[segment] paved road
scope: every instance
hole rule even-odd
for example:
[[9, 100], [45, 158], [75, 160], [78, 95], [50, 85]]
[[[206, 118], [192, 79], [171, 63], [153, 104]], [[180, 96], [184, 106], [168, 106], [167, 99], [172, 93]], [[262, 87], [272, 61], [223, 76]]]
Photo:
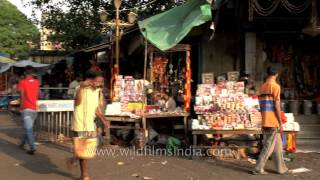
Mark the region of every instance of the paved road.
[[[290, 169], [294, 168], [305, 167], [313, 170], [311, 172], [294, 175], [293, 174], [279, 175], [271, 173], [265, 176], [253, 176], [247, 173], [253, 165], [246, 161], [229, 161], [225, 162], [209, 159], [211, 158], [197, 158], [192, 160], [185, 158], [157, 156], [123, 156], [117, 151], [116, 155], [112, 157], [106, 155], [98, 157], [90, 162], [90, 172], [93, 180], [134, 180], [143, 179], [143, 177], [149, 177], [155, 180], [215, 180], [213, 179], [225, 180], [238, 179], [236, 180], [275, 179], [306, 179], [310, 180], [315, 179], [320, 179], [320, 154], [296, 154], [296, 158], [294, 162], [287, 163]], [[64, 146], [49, 144], [39, 144], [37, 154], [33, 156], [28, 155], [23, 151], [17, 148], [17, 144], [21, 135], [22, 130], [16, 122], [0, 115], [0, 179], [3, 180], [32, 180], [39, 179], [52, 180], [77, 179], [79, 176], [79, 169], [69, 172], [66, 168], [64, 159], [71, 156], [70, 148]], [[267, 169], [271, 169], [272, 163], [269, 163]], [[123, 165], [118, 164], [123, 161]], [[139, 177], [132, 176], [137, 174]]]

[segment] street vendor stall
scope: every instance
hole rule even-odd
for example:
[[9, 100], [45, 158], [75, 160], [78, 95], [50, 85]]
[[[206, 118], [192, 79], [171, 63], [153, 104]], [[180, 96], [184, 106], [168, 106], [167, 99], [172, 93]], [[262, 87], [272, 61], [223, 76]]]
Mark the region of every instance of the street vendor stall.
[[26, 60], [14, 61], [4, 57], [0, 57], [0, 107], [7, 107], [5, 108], [11, 111], [17, 111], [18, 109], [16, 106], [15, 102], [11, 102], [20, 98], [20, 96], [17, 91], [17, 84], [20, 78], [19, 79], [18, 75], [14, 73], [14, 68], [26, 68], [24, 67], [30, 66], [37, 69], [37, 70], [44, 71], [49, 69], [51, 65], [47, 64], [42, 64], [33, 62], [29, 60]]
[[[219, 146], [223, 143], [222, 147], [231, 146], [238, 143], [238, 148], [246, 149], [250, 147], [251, 150], [255, 148], [255, 154], [262, 146], [262, 118], [259, 109], [259, 101], [257, 97], [245, 94], [245, 87], [244, 82], [230, 81], [222, 80], [215, 84], [199, 84], [198, 86], [195, 107], [194, 107], [197, 114], [197, 119], [193, 119], [192, 124], [193, 148], [222, 148]], [[295, 135], [300, 129], [299, 125], [296, 121], [295, 123], [293, 114], [283, 114], [282, 120], [283, 122], [283, 147], [286, 153], [290, 153], [294, 152], [296, 148], [295, 143]], [[199, 144], [198, 139], [199, 134], [214, 141]]]
[[222, 81], [215, 84], [202, 84], [198, 85], [196, 100], [195, 110], [197, 114], [197, 119], [194, 119], [192, 123], [193, 146], [197, 146], [197, 135], [202, 134], [212, 134], [216, 135], [216, 140], [219, 141], [223, 138], [225, 134], [237, 135], [241, 134], [252, 135], [258, 135], [258, 137], [252, 138], [258, 140], [261, 133], [261, 125], [262, 119], [259, 111], [258, 110], [259, 104], [258, 100], [250, 97], [244, 93], [245, 86], [244, 82], [228, 81]]
[[149, 139], [149, 132], [152, 128], [152, 123], [157, 119], [174, 121], [178, 119], [183, 120], [183, 128], [186, 136], [187, 132], [187, 121], [189, 114], [191, 98], [191, 62], [190, 55], [191, 49], [190, 45], [184, 45], [178, 44], [193, 28], [211, 20], [211, 10], [210, 3], [205, 0], [194, 0], [186, 2], [182, 5], [138, 22], [139, 28], [145, 39], [144, 77], [142, 81], [134, 79], [128, 76], [119, 76], [115, 78], [114, 88], [112, 93], [113, 101], [113, 105], [108, 105], [106, 113], [106, 117], [112, 120], [116, 116], [124, 116], [127, 118], [133, 118], [141, 120], [145, 138]]
[[[149, 122], [156, 119], [176, 121], [177, 120], [183, 120], [184, 135], [187, 136], [187, 121], [189, 114], [191, 94], [190, 46], [188, 45], [178, 45], [168, 51], [162, 52], [153, 47], [149, 48], [149, 62], [146, 62], [149, 66], [144, 76], [148, 80], [136, 80], [130, 76], [117, 76], [114, 85], [114, 92], [113, 103], [107, 106], [106, 113], [106, 117], [109, 121], [136, 122], [140, 120], [146, 139], [149, 140], [149, 130], [152, 128]], [[176, 99], [173, 98], [178, 96], [182, 100], [181, 105], [177, 107]], [[177, 53], [174, 58], [172, 53]], [[183, 57], [185, 57], [185, 61], [182, 61]], [[175, 63], [174, 61], [176, 57], [177, 61]], [[112, 129], [114, 126], [110, 125]]]
[[[2, 102], [6, 102], [4, 106], [8, 105], [8, 102], [7, 104], [6, 100], [8, 93], [9, 86], [8, 88], [8, 81], [10, 74], [8, 73], [3, 73], [7, 71], [8, 71], [13, 63], [15, 63], [15, 61], [8, 58], [0, 55], [0, 99], [1, 97], [0, 101]], [[0, 103], [0, 107], [2, 107], [3, 105], [2, 104], [4, 103]]]

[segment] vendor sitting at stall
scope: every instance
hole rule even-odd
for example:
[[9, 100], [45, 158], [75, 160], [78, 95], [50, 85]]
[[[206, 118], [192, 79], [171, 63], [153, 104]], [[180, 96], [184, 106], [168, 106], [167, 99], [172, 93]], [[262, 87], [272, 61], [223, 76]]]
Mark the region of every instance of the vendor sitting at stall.
[[163, 98], [165, 101], [165, 110], [171, 112], [175, 111], [176, 109], [176, 103], [172, 96], [167, 95], [169, 94], [165, 94], [164, 93]]
[[164, 101], [162, 98], [162, 97], [161, 93], [158, 92], [154, 92], [153, 95], [153, 99], [152, 97], [153, 101], [153, 105], [160, 106], [158, 107], [163, 107], [165, 102]]

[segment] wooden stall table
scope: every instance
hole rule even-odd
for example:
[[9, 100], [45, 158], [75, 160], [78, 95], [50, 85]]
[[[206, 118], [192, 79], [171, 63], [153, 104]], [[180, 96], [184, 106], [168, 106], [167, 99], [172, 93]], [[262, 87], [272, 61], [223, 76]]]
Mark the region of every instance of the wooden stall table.
[[178, 118], [183, 118], [184, 128], [185, 133], [185, 137], [187, 137], [188, 127], [188, 123], [187, 125], [188, 118], [190, 114], [188, 113], [173, 113], [167, 112], [165, 113], [147, 114], [145, 114], [142, 118], [142, 124], [143, 128], [145, 131], [145, 136], [148, 140], [149, 138], [149, 132], [148, 121], [152, 120], [153, 119], [161, 119], [170, 120]]
[[198, 146], [197, 137], [198, 135], [211, 134], [215, 134], [213, 135], [219, 134], [226, 135], [224, 134], [241, 135], [246, 135], [253, 134], [262, 136], [262, 130], [260, 129], [240, 129], [238, 130], [192, 130], [193, 140], [193, 148], [198, 148], [196, 147], [203, 148], [211, 148], [211, 146]]
[[[105, 115], [106, 118], [109, 122], [110, 120], [110, 128], [107, 128], [105, 133], [106, 133], [107, 144], [110, 144], [111, 136], [110, 131], [111, 127], [113, 129], [132, 129], [139, 130], [141, 122], [141, 118], [135, 118], [125, 115], [126, 116], [118, 115]], [[134, 126], [124, 126], [112, 125], [111, 122], [121, 122], [134, 123]]]

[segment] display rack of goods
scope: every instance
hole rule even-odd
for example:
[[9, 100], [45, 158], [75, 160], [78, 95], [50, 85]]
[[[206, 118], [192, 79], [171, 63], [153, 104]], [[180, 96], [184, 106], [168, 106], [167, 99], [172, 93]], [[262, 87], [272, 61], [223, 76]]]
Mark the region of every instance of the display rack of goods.
[[120, 102], [120, 97], [122, 97], [123, 93], [122, 89], [123, 85], [123, 77], [124, 76], [120, 75], [116, 77], [114, 84], [114, 93], [113, 102]]
[[[225, 130], [242, 129], [246, 129], [257, 128], [261, 123], [261, 115], [260, 118], [257, 114], [258, 110], [254, 111], [254, 108], [250, 109], [246, 106], [246, 102], [248, 97], [244, 92], [244, 82], [230, 82], [221, 82], [215, 85], [202, 84], [198, 85], [195, 107], [195, 111], [198, 115], [198, 119], [194, 121], [192, 128], [195, 129], [208, 129]], [[252, 112], [252, 117], [248, 115]]]
[[248, 111], [250, 118], [251, 123], [253, 127], [257, 128], [261, 128], [262, 122], [262, 118], [261, 114], [259, 110], [255, 108], [251, 108], [249, 109], [248, 110]]
[[114, 84], [114, 89], [115, 95], [113, 101], [114, 102], [120, 102], [121, 106], [121, 112], [131, 112], [138, 111], [136, 110], [142, 111], [143, 106], [142, 104], [144, 100], [144, 84], [143, 86], [144, 81], [142, 80], [136, 80], [131, 76], [126, 76], [124, 77], [120, 75], [116, 77], [116, 80]]

